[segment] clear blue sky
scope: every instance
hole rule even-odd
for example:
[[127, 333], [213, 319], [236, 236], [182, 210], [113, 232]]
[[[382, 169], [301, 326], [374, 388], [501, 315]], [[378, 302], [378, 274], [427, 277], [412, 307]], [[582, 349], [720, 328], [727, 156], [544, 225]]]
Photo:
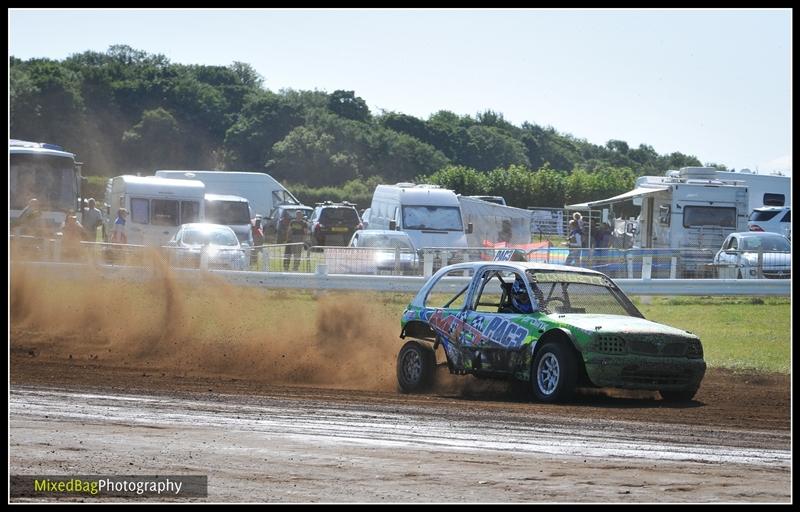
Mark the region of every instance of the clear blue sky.
[[401, 112], [423, 118], [441, 109], [472, 115], [491, 108], [516, 125], [528, 121], [602, 145], [611, 138], [624, 140], [634, 147], [644, 142], [660, 153], [678, 151], [738, 169], [791, 172], [791, 10], [481, 10], [155, 10], [16, 10], [9, 10], [9, 54], [22, 59], [45, 57], [59, 59], [87, 50], [106, 51], [111, 44], [126, 44], [140, 50], [166, 55], [173, 63], [227, 65], [239, 61], [251, 64], [265, 79], [265, 87], [275, 91], [282, 89], [354, 90], [378, 114], [381, 110]]

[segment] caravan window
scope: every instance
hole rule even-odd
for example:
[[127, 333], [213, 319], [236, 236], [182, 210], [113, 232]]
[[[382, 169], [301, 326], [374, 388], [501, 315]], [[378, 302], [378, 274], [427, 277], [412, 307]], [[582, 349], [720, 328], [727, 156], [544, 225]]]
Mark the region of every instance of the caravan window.
[[149, 199], [131, 198], [131, 221], [135, 223], [144, 224], [149, 224]]
[[181, 214], [180, 218], [182, 224], [186, 223], [190, 223], [197, 222], [199, 218], [200, 203], [196, 201], [181, 201], [180, 205], [181, 209]]
[[179, 205], [178, 201], [174, 200], [152, 199], [151, 203], [152, 213], [152, 224], [156, 225], [173, 226], [179, 225]]
[[715, 226], [729, 228], [736, 228], [736, 209], [731, 207], [688, 206], [684, 208], [683, 223], [683, 227]]
[[463, 226], [459, 207], [421, 206], [403, 206], [403, 229], [423, 230], [463, 231]]

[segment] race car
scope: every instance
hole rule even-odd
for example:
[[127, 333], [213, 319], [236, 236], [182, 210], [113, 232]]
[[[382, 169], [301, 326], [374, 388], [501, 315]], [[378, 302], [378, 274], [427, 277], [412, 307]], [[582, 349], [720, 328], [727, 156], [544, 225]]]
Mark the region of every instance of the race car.
[[403, 345], [397, 359], [397, 378], [402, 392], [421, 392], [432, 386], [437, 364], [436, 350], [441, 347], [450, 373], [516, 380], [525, 383], [538, 401], [550, 403], [568, 401], [579, 387], [608, 387], [628, 389], [657, 390], [665, 401], [690, 401], [696, 394], [706, 370], [701, 340], [693, 333], [647, 320], [616, 284], [601, 272], [568, 266], [524, 262], [494, 261], [461, 263], [442, 268], [427, 281], [404, 311], [401, 321], [401, 338], [412, 338]]

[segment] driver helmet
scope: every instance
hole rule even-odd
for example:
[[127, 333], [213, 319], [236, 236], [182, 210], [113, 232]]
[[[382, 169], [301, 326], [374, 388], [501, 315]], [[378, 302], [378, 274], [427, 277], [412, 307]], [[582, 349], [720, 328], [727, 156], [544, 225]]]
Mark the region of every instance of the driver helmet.
[[511, 294], [512, 303], [515, 309], [522, 313], [529, 313], [533, 312], [532, 306], [525, 284], [521, 278], [517, 277], [512, 287]]

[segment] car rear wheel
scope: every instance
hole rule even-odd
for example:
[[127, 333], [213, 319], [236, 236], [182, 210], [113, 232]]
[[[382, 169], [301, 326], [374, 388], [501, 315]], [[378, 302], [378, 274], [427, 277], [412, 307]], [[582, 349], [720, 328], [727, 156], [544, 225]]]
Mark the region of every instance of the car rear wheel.
[[533, 393], [537, 400], [547, 403], [563, 402], [569, 400], [574, 394], [577, 381], [577, 362], [574, 353], [566, 346], [560, 343], [546, 343], [537, 353], [531, 369], [531, 381]]
[[408, 393], [421, 392], [429, 389], [433, 382], [435, 370], [435, 353], [432, 348], [415, 341], [408, 341], [401, 349], [398, 355], [397, 362], [397, 376], [399, 385], [402, 391]]
[[699, 384], [676, 390], [659, 390], [659, 393], [664, 401], [671, 402], [687, 402], [692, 400], [699, 388]]

